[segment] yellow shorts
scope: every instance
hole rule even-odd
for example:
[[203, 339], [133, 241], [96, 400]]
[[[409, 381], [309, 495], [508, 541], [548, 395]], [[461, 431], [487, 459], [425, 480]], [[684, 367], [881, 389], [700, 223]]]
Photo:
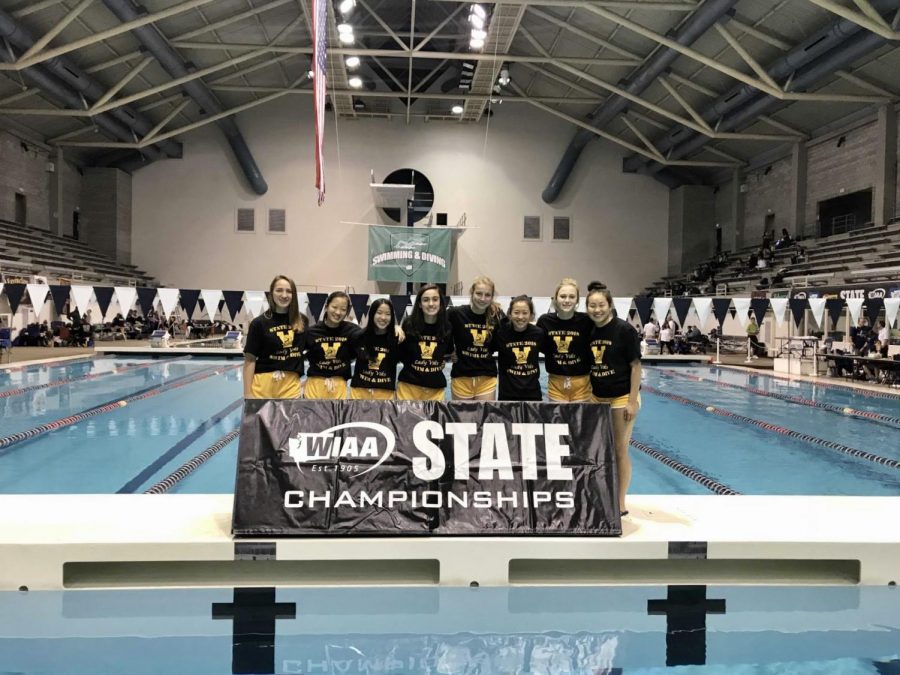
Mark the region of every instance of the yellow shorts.
[[495, 392], [497, 388], [497, 377], [491, 376], [477, 376], [473, 377], [465, 376], [460, 377], [455, 377], [451, 379], [451, 390], [453, 399], [473, 399], [479, 396], [487, 395]]
[[[591, 395], [591, 402], [609, 405], [611, 409], [623, 409], [628, 406], [629, 395], [625, 395], [617, 397], [613, 397], [609, 398], [605, 397], [598, 397]], [[641, 399], [640, 394], [638, 394], [637, 403], [639, 409], [641, 406]]]
[[397, 382], [397, 400], [420, 400], [443, 401], [445, 398], [445, 388], [430, 388], [418, 386], [403, 382]]
[[325, 400], [342, 400], [346, 398], [347, 390], [346, 382], [343, 378], [335, 377], [308, 377], [305, 385], [304, 398], [308, 399]]
[[395, 396], [395, 391], [387, 389], [350, 387], [350, 398], [353, 400], [393, 400]]
[[591, 387], [589, 375], [577, 376], [566, 376], [553, 374], [549, 374], [548, 379], [548, 396], [551, 401], [564, 402], [586, 402], [591, 400]]
[[258, 373], [254, 374], [251, 384], [251, 393], [254, 398], [269, 399], [296, 399], [301, 397], [301, 380], [299, 374], [295, 372], [277, 371], [276, 372]]

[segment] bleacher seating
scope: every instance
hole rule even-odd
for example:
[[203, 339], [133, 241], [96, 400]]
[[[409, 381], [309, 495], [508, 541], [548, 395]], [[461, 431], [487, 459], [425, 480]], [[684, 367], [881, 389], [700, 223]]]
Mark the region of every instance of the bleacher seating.
[[[795, 264], [790, 263], [796, 248], [776, 249], [772, 261], [765, 269], [746, 270], [746, 262], [750, 255], [759, 251], [760, 245], [756, 244], [728, 254], [728, 261], [715, 272], [716, 285], [727, 284], [727, 294], [746, 293], [757, 289], [762, 278], [766, 277], [771, 281], [779, 270], [784, 270], [782, 284], [771, 283], [770, 288], [858, 283], [870, 280], [900, 279], [900, 217], [882, 226], [869, 225], [844, 233], [827, 237], [803, 240], [800, 244], [805, 249], [805, 259]], [[690, 281], [690, 273], [664, 277], [646, 289], [645, 294], [656, 296], [671, 295], [671, 287], [680, 283], [688, 289], [696, 284]]]
[[151, 276], [133, 265], [121, 263], [109, 256], [97, 251], [85, 243], [52, 234], [48, 231], [0, 219], [0, 271], [26, 276], [39, 275], [75, 283], [84, 282], [122, 285], [159, 286], [158, 282]]

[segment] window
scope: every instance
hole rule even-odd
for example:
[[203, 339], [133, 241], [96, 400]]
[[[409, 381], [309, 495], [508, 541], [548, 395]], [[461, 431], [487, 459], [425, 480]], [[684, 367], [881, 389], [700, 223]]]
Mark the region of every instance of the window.
[[239, 232], [247, 232], [251, 233], [255, 231], [255, 213], [254, 209], [248, 208], [239, 208], [237, 211], [237, 217], [236, 230]]
[[523, 223], [523, 239], [527, 241], [536, 241], [541, 240], [541, 220], [540, 216], [525, 216]]
[[571, 219], [567, 216], [554, 216], [553, 221], [553, 241], [571, 241]]
[[268, 221], [268, 233], [286, 233], [286, 211], [283, 209], [270, 209], [268, 213], [269, 218]]

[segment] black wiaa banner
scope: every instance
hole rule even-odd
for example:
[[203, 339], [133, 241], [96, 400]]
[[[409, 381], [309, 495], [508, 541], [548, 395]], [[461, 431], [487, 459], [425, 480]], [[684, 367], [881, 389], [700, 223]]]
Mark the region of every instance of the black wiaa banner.
[[248, 400], [245, 405], [240, 439], [233, 521], [234, 536], [383, 535], [621, 535], [611, 418], [608, 408], [600, 405], [517, 402], [413, 402]]

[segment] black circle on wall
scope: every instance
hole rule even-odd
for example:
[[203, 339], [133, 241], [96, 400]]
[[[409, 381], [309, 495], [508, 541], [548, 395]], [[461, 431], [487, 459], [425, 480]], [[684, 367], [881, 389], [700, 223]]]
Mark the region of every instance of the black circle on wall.
[[[387, 184], [414, 185], [414, 196], [409, 208], [409, 214], [413, 223], [420, 221], [430, 212], [434, 201], [434, 191], [430, 181], [425, 174], [417, 170], [409, 168], [404, 168], [393, 171], [382, 181]], [[402, 211], [398, 208], [383, 208], [382, 210], [388, 219], [406, 226], [406, 223], [400, 223]]]

